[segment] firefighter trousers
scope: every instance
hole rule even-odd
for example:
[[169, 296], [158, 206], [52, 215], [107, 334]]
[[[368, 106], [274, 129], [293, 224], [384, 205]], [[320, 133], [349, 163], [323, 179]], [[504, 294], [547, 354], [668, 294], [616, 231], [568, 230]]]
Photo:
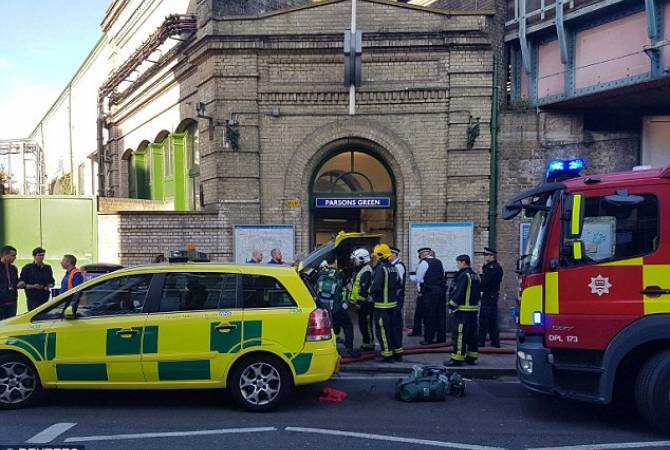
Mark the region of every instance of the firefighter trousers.
[[360, 306], [358, 312], [358, 323], [362, 338], [363, 343], [361, 347], [364, 350], [374, 350], [373, 318], [374, 304], [371, 302], [363, 302], [359, 304]]
[[474, 362], [478, 357], [478, 341], [477, 312], [463, 312], [457, 311], [454, 315], [453, 348], [451, 359], [458, 362], [467, 361], [465, 360]]
[[397, 321], [399, 316], [396, 308], [390, 308], [388, 309], [374, 309], [374, 320], [378, 338], [381, 348], [381, 355], [386, 358], [391, 357], [395, 354], [401, 354], [403, 350], [400, 342], [402, 337], [398, 335]]
[[482, 304], [480, 308], [479, 323], [479, 346], [484, 348], [487, 335], [488, 334], [491, 340], [492, 347], [499, 347], [500, 345], [498, 319], [498, 307], [496, 303], [491, 304]]

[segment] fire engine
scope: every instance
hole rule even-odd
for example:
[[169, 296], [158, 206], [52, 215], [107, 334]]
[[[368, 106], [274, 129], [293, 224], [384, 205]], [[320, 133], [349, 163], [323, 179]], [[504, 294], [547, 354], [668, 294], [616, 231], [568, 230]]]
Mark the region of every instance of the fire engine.
[[551, 161], [544, 183], [511, 199], [503, 208], [503, 218], [511, 219], [520, 214], [531, 220], [527, 243], [518, 262], [521, 301], [518, 315], [517, 368], [521, 382], [531, 390], [577, 400], [606, 404], [618, 398], [634, 400], [641, 416], [656, 429], [667, 433], [670, 429], [670, 167], [590, 176], [579, 176], [584, 166], [584, 159]]

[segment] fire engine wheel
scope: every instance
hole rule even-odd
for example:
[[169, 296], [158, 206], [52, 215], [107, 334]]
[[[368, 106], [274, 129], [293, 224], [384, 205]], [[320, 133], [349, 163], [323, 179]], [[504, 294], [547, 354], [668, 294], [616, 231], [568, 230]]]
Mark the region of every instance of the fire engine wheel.
[[635, 388], [635, 394], [638, 410], [641, 416], [658, 431], [666, 434], [670, 433], [670, 349], [659, 353], [652, 357], [642, 368], [638, 376]]
[[230, 393], [236, 403], [246, 410], [256, 412], [266, 412], [275, 409], [288, 395], [292, 386], [290, 372], [284, 363], [274, 356], [262, 354], [252, 354], [235, 365], [230, 375], [229, 384]]

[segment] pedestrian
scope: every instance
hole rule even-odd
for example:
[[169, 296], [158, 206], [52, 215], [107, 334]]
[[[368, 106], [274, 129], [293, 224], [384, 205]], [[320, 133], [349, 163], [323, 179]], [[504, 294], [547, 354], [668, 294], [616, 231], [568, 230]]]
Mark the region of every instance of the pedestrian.
[[423, 247], [418, 250], [419, 257], [421, 261], [417, 267], [416, 276], [417, 289], [420, 293], [422, 297], [422, 304], [424, 323], [425, 327], [424, 340], [419, 343], [422, 345], [427, 345], [446, 342], [446, 294], [444, 272], [444, 268], [442, 262], [433, 256], [433, 251], [428, 247]]
[[389, 262], [391, 255], [390, 247], [383, 243], [376, 246], [373, 253], [373, 263], [374, 269], [372, 283], [370, 290], [372, 299], [374, 303], [374, 320], [378, 338], [381, 348], [381, 355], [384, 362], [402, 361], [403, 350], [398, 333], [398, 327], [396, 323], [398, 298], [401, 287], [401, 282], [396, 267]]
[[395, 318], [394, 322], [397, 328], [395, 331], [396, 335], [400, 337], [400, 345], [402, 348], [403, 326], [404, 328], [403, 312], [405, 296], [406, 280], [407, 270], [406, 272], [406, 267], [400, 258], [400, 249], [396, 247], [391, 247], [391, 256], [388, 261], [395, 267], [399, 277], [400, 283], [400, 288], [398, 291], [398, 305], [394, 310]]
[[499, 330], [498, 321], [498, 305], [500, 285], [503, 277], [503, 270], [501, 266], [497, 261], [497, 252], [494, 248], [488, 247], [484, 247], [484, 253], [485, 263], [482, 268], [481, 281], [481, 299], [479, 319], [479, 347], [485, 347], [487, 334], [490, 336], [492, 347], [500, 348]]
[[61, 282], [60, 294], [61, 294], [83, 283], [84, 280], [81, 271], [76, 266], [77, 260], [75, 256], [70, 254], [65, 254], [61, 261], [61, 266], [66, 272]]
[[252, 252], [251, 258], [247, 259], [246, 263], [253, 264], [258, 264], [262, 263], [263, 255], [263, 254], [260, 250], [256, 249], [255, 248]]
[[0, 263], [1, 267], [0, 282], [0, 321], [15, 316], [17, 309], [17, 288], [19, 280], [17, 267], [13, 265], [17, 255], [17, 249], [11, 246], [5, 245], [0, 250]]
[[446, 365], [453, 366], [460, 366], [464, 362], [471, 365], [475, 364], [478, 357], [477, 315], [479, 310], [480, 290], [480, 278], [470, 267], [471, 263], [469, 255], [459, 255], [456, 259], [458, 270], [449, 298], [449, 310], [454, 318], [453, 349], [451, 356], [451, 361]]
[[360, 348], [361, 351], [374, 351], [373, 319], [374, 305], [370, 296], [370, 289], [372, 281], [372, 271], [370, 254], [366, 248], [359, 248], [350, 255], [356, 271], [352, 285], [350, 297], [350, 301], [358, 309], [358, 324], [362, 337], [363, 343]]
[[51, 266], [44, 263], [46, 250], [40, 247], [36, 247], [32, 252], [33, 258], [33, 262], [28, 264], [23, 267], [20, 274], [18, 287], [25, 289], [28, 310], [31, 311], [49, 300], [51, 288], [54, 286], [55, 282]]
[[153, 263], [157, 264], [166, 262], [166, 258], [165, 258], [164, 254], [160, 253], [162, 254], [156, 254], [152, 260], [152, 264]]
[[283, 260], [283, 256], [281, 251], [279, 248], [275, 248], [271, 250], [271, 258], [269, 262], [268, 260], [268, 264], [277, 264], [279, 265], [284, 264]]
[[337, 262], [335, 254], [330, 254], [324, 262], [325, 264], [321, 269], [317, 278], [316, 287], [317, 296], [321, 307], [327, 308], [331, 315], [334, 330], [344, 330], [344, 340], [345, 352], [343, 356], [351, 358], [360, 356], [360, 354], [354, 350], [354, 339], [353, 324], [348, 310], [349, 306], [346, 296], [346, 277], [344, 273], [337, 268]]

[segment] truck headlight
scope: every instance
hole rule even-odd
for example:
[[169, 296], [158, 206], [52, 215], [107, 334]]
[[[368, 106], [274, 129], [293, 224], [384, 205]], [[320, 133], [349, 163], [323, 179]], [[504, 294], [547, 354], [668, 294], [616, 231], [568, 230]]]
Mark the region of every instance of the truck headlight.
[[517, 354], [520, 368], [524, 373], [529, 375], [533, 373], [533, 360], [532, 355], [522, 351], [518, 351]]

